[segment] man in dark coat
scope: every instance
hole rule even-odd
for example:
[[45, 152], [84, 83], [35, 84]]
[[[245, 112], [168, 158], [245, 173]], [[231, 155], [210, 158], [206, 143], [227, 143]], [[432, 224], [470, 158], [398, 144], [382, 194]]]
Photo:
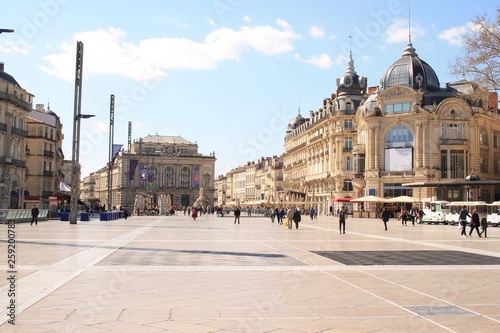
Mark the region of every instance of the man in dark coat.
[[[299, 226], [299, 222], [301, 221], [301, 215], [300, 211], [296, 208], [293, 215], [293, 221], [295, 222], [296, 228], [297, 230]], [[290, 222], [291, 224], [291, 221]]]
[[34, 204], [32, 209], [31, 211], [32, 215], [32, 219], [30, 225], [32, 225], [34, 221], [36, 226], [37, 224], [37, 218], [39, 214], [39, 210], [36, 205], [37, 204]]
[[346, 215], [346, 210], [347, 209], [343, 208], [339, 211], [339, 228], [340, 234], [345, 234]]
[[234, 211], [235, 221], [234, 219], [234, 223], [235, 225], [237, 221], [239, 225], [240, 223], [240, 218], [241, 212], [239, 208], [237, 207]]
[[381, 217], [384, 223], [385, 229], [386, 232], [387, 230], [387, 223], [389, 220], [390, 216], [390, 212], [388, 207], [387, 206], [383, 212]]

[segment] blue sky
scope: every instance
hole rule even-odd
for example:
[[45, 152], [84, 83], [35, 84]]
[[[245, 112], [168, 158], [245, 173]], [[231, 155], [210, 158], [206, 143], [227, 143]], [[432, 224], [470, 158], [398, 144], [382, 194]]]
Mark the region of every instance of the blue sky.
[[[323, 99], [336, 91], [335, 82], [345, 71], [349, 54], [349, 34], [357, 73], [368, 78], [368, 86], [376, 86], [387, 68], [401, 56], [408, 40], [408, 1], [399, 0], [377, 1], [296, 0], [286, 1], [237, 0], [129, 1], [26, 0], [4, 3], [0, 12], [0, 28], [13, 28], [15, 34], [0, 34], [0, 61], [5, 63], [5, 71], [14, 76], [24, 89], [35, 95], [34, 104], [50, 104], [50, 108], [61, 117], [65, 138], [63, 147], [66, 159], [71, 159], [73, 105], [76, 41], [84, 42], [84, 70], [82, 114], [96, 114], [96, 118], [82, 120], [80, 161], [85, 175], [104, 167], [108, 159], [109, 113], [110, 94], [115, 94], [115, 117], [114, 142], [126, 145], [128, 122], [133, 124], [132, 139], [150, 134], [177, 135], [199, 144], [199, 151], [204, 154], [217, 153], [216, 174], [222, 174], [235, 167], [265, 156], [282, 155], [286, 124], [297, 114], [299, 105], [303, 116], [320, 109]], [[460, 34], [471, 28], [470, 21], [485, 13], [493, 19], [498, 2], [489, 0], [467, 1], [442, 1], [412, 0], [411, 5], [411, 31], [413, 45], [420, 57], [434, 68], [442, 84], [460, 79], [449, 75], [451, 60], [461, 53]]]

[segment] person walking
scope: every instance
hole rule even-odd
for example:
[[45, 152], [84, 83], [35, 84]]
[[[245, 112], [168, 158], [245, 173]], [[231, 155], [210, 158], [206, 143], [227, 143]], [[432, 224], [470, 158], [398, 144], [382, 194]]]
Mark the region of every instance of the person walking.
[[419, 219], [419, 222], [417, 223], [422, 224], [423, 222], [423, 217], [425, 214], [423, 210], [423, 209], [420, 208], [418, 212], [417, 218]]
[[461, 232], [461, 237], [467, 237], [466, 230], [467, 221], [467, 217], [471, 217], [471, 216], [468, 211], [467, 212], [466, 206], [463, 206], [461, 211], [459, 213], [459, 222], [462, 227]]
[[400, 216], [399, 216], [398, 220], [401, 219], [403, 227], [407, 225], [407, 221], [409, 216], [407, 211], [405, 207], [404, 206], [401, 210]]
[[292, 226], [294, 214], [294, 210], [293, 208], [289, 208], [286, 214], [286, 218], [288, 219], [288, 228], [291, 229], [292, 229]]
[[316, 208], [312, 207], [311, 208], [309, 211], [309, 213], [311, 221], [313, 221], [315, 214], [315, 209]]
[[381, 218], [384, 223], [385, 229], [385, 231], [389, 230], [387, 228], [387, 223], [389, 220], [390, 216], [390, 212], [387, 206], [383, 212], [382, 211]]
[[[301, 221], [301, 212], [297, 209], [296, 208], [293, 214], [293, 221], [295, 222], [296, 228], [297, 230], [299, 226], [299, 222]], [[290, 224], [291, 226], [291, 221]]]
[[273, 224], [276, 216], [275, 209], [271, 207], [269, 210], [269, 214], [271, 219], [271, 221]]
[[128, 216], [128, 212], [127, 208], [124, 208], [123, 213], [124, 218], [126, 221]]
[[487, 229], [488, 227], [487, 216], [486, 214], [482, 214], [482, 217], [480, 223], [481, 228], [480, 237], [484, 232], [484, 237], [487, 238]]
[[471, 222], [469, 234], [469, 237], [472, 237], [472, 233], [475, 229], [476, 230], [479, 237], [482, 237], [479, 231], [480, 220], [478, 212], [477, 208], [476, 210], [475, 208], [472, 212]]
[[346, 213], [345, 209], [341, 209], [339, 212], [339, 230], [340, 234], [345, 234], [346, 215]]
[[193, 207], [191, 211], [192, 211], [191, 217], [192, 217], [195, 222], [196, 220], [196, 219], [198, 216], [198, 209], [195, 207]]
[[39, 214], [39, 210], [36, 205], [37, 204], [33, 204], [33, 208], [31, 209], [32, 219], [30, 225], [32, 225], [34, 221], [35, 223], [36, 226], [37, 224], [37, 219]]
[[278, 210], [277, 217], [278, 224], [282, 225], [283, 223], [283, 219], [285, 215], [285, 211], [284, 211], [283, 207], [282, 207]]
[[234, 223], [235, 225], [237, 221], [239, 225], [240, 224], [240, 220], [241, 210], [240, 211], [239, 207], [235, 207], [237, 208], [234, 210], [235, 221], [234, 219]]
[[417, 217], [418, 213], [418, 211], [416, 207], [412, 207], [410, 211], [410, 215], [413, 227], [414, 225], [415, 227], [415, 221]]

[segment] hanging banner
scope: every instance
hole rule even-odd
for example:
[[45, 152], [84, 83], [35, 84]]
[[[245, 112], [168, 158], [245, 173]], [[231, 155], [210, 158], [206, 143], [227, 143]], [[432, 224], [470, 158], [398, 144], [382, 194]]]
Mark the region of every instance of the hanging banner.
[[134, 180], [134, 177], [135, 173], [139, 160], [130, 160], [129, 171], [129, 180]]
[[194, 180], [194, 188], [199, 188], [200, 186], [200, 169], [201, 168], [197, 167], [192, 168], [194, 169], [193, 182]]
[[112, 161], [114, 162], [115, 159], [117, 155], [123, 146], [122, 144], [113, 144], [112, 147]]

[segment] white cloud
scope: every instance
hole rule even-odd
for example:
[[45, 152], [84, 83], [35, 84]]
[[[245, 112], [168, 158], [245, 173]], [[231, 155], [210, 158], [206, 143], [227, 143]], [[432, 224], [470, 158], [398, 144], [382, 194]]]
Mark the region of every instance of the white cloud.
[[361, 55], [361, 60], [363, 60], [365, 62], [371, 62], [371, 58], [367, 55], [363, 55], [362, 57]]
[[[385, 32], [386, 42], [390, 44], [403, 42], [408, 41], [408, 20], [405, 19], [395, 18]], [[411, 34], [412, 40], [417, 39], [425, 35], [425, 30], [419, 26], [417, 22], [411, 22]]]
[[325, 32], [323, 28], [316, 26], [311, 26], [309, 30], [309, 34], [314, 38], [322, 38], [325, 36]]
[[339, 54], [335, 59], [334, 63], [337, 65], [343, 65], [344, 63], [346, 66], [349, 60], [349, 57], [346, 56], [342, 54]]
[[103, 74], [116, 75], [131, 78], [138, 81], [147, 81], [164, 77], [169, 69], [214, 69], [220, 61], [239, 59], [240, 55], [249, 49], [254, 49], [267, 55], [273, 55], [292, 51], [294, 47], [293, 42], [302, 37], [295, 33], [288, 23], [279, 19], [276, 23], [284, 29], [277, 29], [270, 26], [243, 27], [238, 30], [222, 28], [213, 31], [205, 37], [204, 42], [198, 42], [182, 38], [173, 38], [169, 37], [145, 39], [136, 44], [126, 43], [126, 35], [124, 30], [113, 28], [76, 33], [72, 43], [65, 42], [60, 45], [61, 53], [47, 55], [45, 59], [50, 65], [41, 66], [42, 70], [51, 75], [67, 80], [72, 80], [74, 73], [74, 58], [76, 50], [76, 41], [82, 41], [84, 45], [84, 68], [83, 72], [86, 76]]
[[95, 132], [102, 133], [108, 133], [109, 131], [109, 124], [99, 121], [94, 121], [90, 122], [82, 122], [86, 128], [90, 129]]
[[216, 24], [214, 20], [212, 18], [208, 17], [207, 16], [207, 21], [210, 26], [215, 26]]
[[468, 22], [464, 25], [459, 27], [453, 27], [449, 29], [445, 30], [438, 35], [438, 38], [447, 41], [449, 45], [458, 46], [462, 46], [462, 43], [461, 36], [474, 29], [474, 25], [472, 22]]
[[28, 49], [30, 46], [29, 44], [20, 39], [10, 38], [5, 38], [0, 45], [0, 50], [1, 52], [10, 53], [17, 53], [26, 54], [28, 53]]
[[245, 23], [249, 23], [253, 21], [252, 20], [249, 16], [245, 16], [244, 15], [243, 20]]
[[313, 56], [308, 59], [302, 59], [299, 54], [295, 54], [295, 58], [299, 61], [305, 63], [311, 64], [323, 69], [327, 69], [331, 67], [333, 63], [331, 59], [327, 54], [324, 53], [318, 56]]

